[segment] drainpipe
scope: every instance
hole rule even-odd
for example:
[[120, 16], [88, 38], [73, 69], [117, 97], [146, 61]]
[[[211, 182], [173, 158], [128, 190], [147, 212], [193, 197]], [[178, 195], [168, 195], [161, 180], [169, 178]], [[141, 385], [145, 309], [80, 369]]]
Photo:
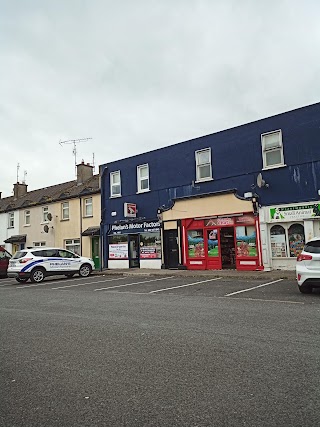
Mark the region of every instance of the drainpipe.
[[106, 187], [102, 184], [106, 171], [107, 173], [107, 166], [103, 169], [102, 174], [100, 171], [100, 179], [101, 209], [100, 231], [100, 255], [100, 271], [102, 271], [103, 267], [107, 268], [107, 266], [105, 266], [104, 255], [104, 230], [103, 232], [104, 226], [104, 218], [105, 208], [103, 208], [104, 202], [105, 204], [105, 199], [103, 189]]
[[82, 257], [82, 200], [81, 196], [79, 196], [80, 208], [80, 254]]

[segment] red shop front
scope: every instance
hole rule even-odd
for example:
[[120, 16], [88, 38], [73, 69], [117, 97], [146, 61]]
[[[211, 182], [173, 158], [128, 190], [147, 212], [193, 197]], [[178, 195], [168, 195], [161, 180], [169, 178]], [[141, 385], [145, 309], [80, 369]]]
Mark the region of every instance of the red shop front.
[[214, 270], [225, 269], [250, 270], [263, 270], [259, 226], [258, 217], [251, 212], [199, 219], [185, 219], [181, 221], [183, 240], [183, 260], [188, 269], [210, 269]]

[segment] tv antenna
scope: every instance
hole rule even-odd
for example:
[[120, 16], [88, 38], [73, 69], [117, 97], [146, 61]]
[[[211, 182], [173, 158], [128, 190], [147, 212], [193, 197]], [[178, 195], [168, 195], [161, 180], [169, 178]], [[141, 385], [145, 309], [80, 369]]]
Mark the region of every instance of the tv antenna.
[[17, 184], [19, 181], [19, 173], [20, 165], [21, 164], [17, 163]]
[[93, 139], [90, 137], [86, 138], [73, 139], [62, 141], [60, 139], [59, 143], [62, 147], [62, 144], [73, 144], [73, 148], [72, 153], [74, 155], [75, 163], [75, 173], [76, 175], [77, 157], [77, 144], [83, 142]]

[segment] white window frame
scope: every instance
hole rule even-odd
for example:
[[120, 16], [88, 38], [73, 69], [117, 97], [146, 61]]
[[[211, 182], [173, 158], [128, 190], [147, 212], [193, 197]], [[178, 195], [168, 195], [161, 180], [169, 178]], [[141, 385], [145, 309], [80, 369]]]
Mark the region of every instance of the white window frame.
[[44, 241], [40, 241], [38, 242], [33, 242], [33, 247], [42, 247], [46, 246], [46, 242]]
[[[84, 217], [92, 217], [93, 215], [93, 201], [92, 197], [88, 198], [85, 198], [84, 201]], [[89, 210], [89, 214], [88, 212]]]
[[8, 215], [8, 228], [14, 228], [14, 212], [9, 212]]
[[49, 222], [48, 217], [48, 215], [49, 211], [48, 206], [44, 206], [43, 208], [42, 206], [42, 223], [46, 223]]
[[[262, 158], [263, 156], [263, 169], [271, 169], [285, 166], [284, 161], [283, 144], [282, 137], [282, 133], [281, 129], [280, 129], [272, 131], [261, 134]], [[277, 134], [278, 133], [279, 135], [279, 145], [275, 147], [270, 148], [266, 148], [265, 145], [265, 138], [273, 134]], [[281, 158], [280, 163], [269, 165], [267, 165], [267, 153], [273, 152], [277, 152], [275, 151], [280, 151], [280, 156]]]
[[24, 225], [26, 226], [30, 226], [30, 222], [31, 212], [30, 210], [25, 210], [24, 213]]
[[69, 212], [69, 202], [62, 202], [61, 205], [61, 220], [68, 220], [70, 219]]
[[[207, 148], [195, 151], [196, 172], [196, 182], [202, 182], [212, 180], [212, 163], [211, 148]], [[200, 153], [201, 154], [205, 152], [209, 152], [209, 156], [210, 162], [201, 163], [199, 158]], [[200, 171], [203, 166], [207, 167], [208, 165], [210, 168], [210, 175], [206, 177], [201, 178]]]
[[80, 239], [78, 238], [76, 239], [65, 239], [64, 242], [64, 248], [79, 255], [80, 255], [81, 250]]
[[[120, 170], [109, 173], [111, 174], [110, 175], [110, 197], [121, 197], [121, 175]], [[116, 186], [117, 187], [119, 187], [119, 192], [115, 191]], [[114, 178], [118, 178], [118, 182], [114, 182]]]
[[[137, 166], [137, 192], [140, 193], [146, 192], [150, 191], [150, 187], [149, 170], [149, 164], [145, 164]], [[147, 168], [147, 177], [142, 177], [141, 175], [141, 171], [146, 168]], [[144, 182], [147, 181], [147, 188], [142, 188], [142, 182]]]

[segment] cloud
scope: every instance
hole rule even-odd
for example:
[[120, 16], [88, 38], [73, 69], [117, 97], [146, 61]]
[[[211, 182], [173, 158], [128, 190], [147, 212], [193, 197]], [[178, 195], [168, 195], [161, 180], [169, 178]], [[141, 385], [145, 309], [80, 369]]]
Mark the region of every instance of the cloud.
[[30, 190], [74, 179], [74, 158], [71, 145], [60, 146], [58, 141], [89, 137], [93, 139], [77, 144], [77, 159], [91, 162], [94, 154], [96, 165], [197, 137], [319, 101], [319, 67], [316, 52], [320, 39], [320, 32], [317, 20], [320, 8], [317, 2], [280, 1], [256, 2], [250, 0], [221, 2], [208, 0], [152, 1], [64, 1], [47, 2], [32, 0], [24, 4], [15, 0], [4, 5], [0, 19], [0, 90], [1, 102], [0, 107], [2, 196], [10, 195], [17, 173], [17, 162], [21, 166], [19, 180], [23, 178], [22, 170], [28, 170], [27, 181]]

